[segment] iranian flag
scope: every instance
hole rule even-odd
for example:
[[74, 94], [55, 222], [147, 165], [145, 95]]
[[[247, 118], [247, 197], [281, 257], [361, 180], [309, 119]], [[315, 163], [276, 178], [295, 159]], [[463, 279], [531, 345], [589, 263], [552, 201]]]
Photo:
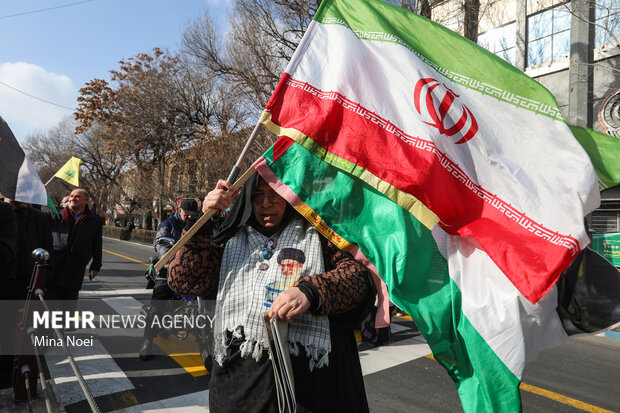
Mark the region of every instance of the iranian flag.
[[389, 4], [371, 0], [324, 0], [261, 116], [261, 122], [281, 138], [254, 165], [261, 175], [323, 234], [367, 264], [385, 281], [392, 300], [412, 316], [437, 358], [455, 380], [465, 411], [520, 411], [519, 383], [525, 364], [534, 359], [541, 350], [559, 344], [567, 337], [556, 312], [558, 275], [588, 243], [582, 218], [599, 204], [596, 175], [586, 153], [571, 134], [552, 95], [538, 83], [499, 58], [438, 24]]

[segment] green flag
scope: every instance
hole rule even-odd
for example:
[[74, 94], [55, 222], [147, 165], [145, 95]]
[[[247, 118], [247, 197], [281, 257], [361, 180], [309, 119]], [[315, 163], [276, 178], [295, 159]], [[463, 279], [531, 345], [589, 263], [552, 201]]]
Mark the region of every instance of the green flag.
[[48, 192], [47, 194], [47, 204], [46, 206], [51, 210], [60, 218], [60, 216]]
[[596, 171], [601, 189], [612, 187], [620, 184], [620, 139], [586, 128], [574, 126], [569, 126], [572, 132], [589, 156]]

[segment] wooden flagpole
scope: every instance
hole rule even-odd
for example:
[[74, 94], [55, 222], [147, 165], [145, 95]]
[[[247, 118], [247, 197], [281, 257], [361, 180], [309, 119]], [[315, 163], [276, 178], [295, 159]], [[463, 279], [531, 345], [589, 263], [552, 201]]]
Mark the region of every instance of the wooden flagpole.
[[[164, 256], [162, 256], [154, 267], [159, 272], [174, 256], [179, 249], [188, 242], [199, 229], [214, 215], [219, 211], [213, 209], [208, 209], [203, 215], [174, 245]], [[240, 168], [244, 162], [246, 158], [250, 148], [254, 141], [258, 133], [261, 124], [257, 123], [229, 175], [226, 181], [231, 182], [235, 180], [241, 170]], [[255, 171], [251, 166], [240, 178], [236, 180], [232, 186], [231, 190], [235, 192], [240, 189], [243, 185], [252, 175]]]

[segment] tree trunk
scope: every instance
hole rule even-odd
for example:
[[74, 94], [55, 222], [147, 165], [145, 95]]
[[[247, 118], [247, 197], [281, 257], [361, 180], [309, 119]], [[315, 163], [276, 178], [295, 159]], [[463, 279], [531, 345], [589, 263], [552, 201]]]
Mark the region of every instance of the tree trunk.
[[429, 19], [432, 19], [432, 11], [429, 0], [420, 0], [419, 5], [419, 15], [420, 15]]
[[474, 42], [477, 42], [478, 32], [478, 26], [480, 6], [480, 0], [464, 0], [463, 8], [464, 10], [464, 37]]
[[151, 230], [153, 229], [152, 220], [153, 222], [152, 207], [151, 205], [151, 209], [147, 210], [147, 211], [143, 216], [142, 228], [143, 228], [147, 230]]

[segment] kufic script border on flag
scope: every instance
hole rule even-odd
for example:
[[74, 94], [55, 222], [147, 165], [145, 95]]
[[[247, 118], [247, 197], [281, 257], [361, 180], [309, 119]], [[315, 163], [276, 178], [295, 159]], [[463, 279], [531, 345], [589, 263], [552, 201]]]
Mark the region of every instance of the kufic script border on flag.
[[[499, 211], [507, 217], [538, 237], [557, 245], [567, 248], [570, 252], [571, 256], [575, 256], [580, 250], [579, 242], [574, 237], [560, 234], [545, 227], [541, 224], [531, 219], [524, 213], [516, 209], [511, 205], [474, 182], [463, 172], [461, 168], [446, 155], [440, 151], [432, 141], [409, 135], [388, 121], [357, 103], [334, 91], [323, 91], [305, 82], [296, 80], [288, 77], [285, 85], [299, 89], [320, 99], [331, 100], [339, 104], [345, 109], [350, 111], [381, 127], [388, 133], [402, 140], [417, 149], [431, 153], [436, 156], [445, 170], [479, 197]], [[351, 174], [356, 165], [329, 152], [329, 157], [340, 161], [329, 162]], [[293, 139], [302, 144], [299, 138], [306, 135], [299, 131]], [[320, 148], [328, 154], [319, 144], [314, 146]]]
[[418, 51], [411, 47], [408, 43], [391, 33], [361, 30], [350, 27], [346, 22], [339, 18], [326, 16], [320, 20], [320, 24], [333, 24], [345, 27], [352, 31], [360, 40], [368, 40], [398, 44], [406, 48], [439, 73], [452, 81], [470, 89], [505, 102], [517, 107], [543, 115], [555, 120], [565, 123], [563, 116], [557, 105], [553, 106], [543, 102], [521, 96], [491, 84], [486, 83], [456, 72], [447, 69], [432, 61]]

